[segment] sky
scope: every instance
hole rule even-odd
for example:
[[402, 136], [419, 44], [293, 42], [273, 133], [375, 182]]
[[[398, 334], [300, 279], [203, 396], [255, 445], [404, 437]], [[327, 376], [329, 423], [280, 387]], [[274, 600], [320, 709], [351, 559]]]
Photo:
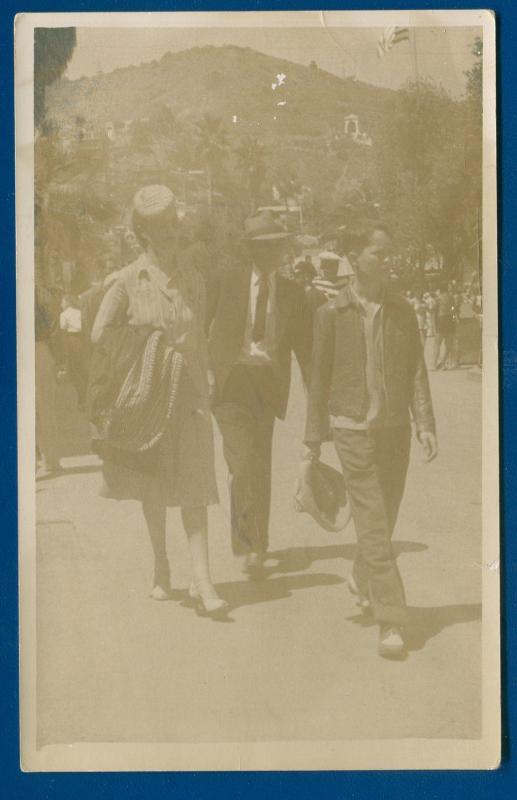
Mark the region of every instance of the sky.
[[351, 77], [380, 86], [396, 89], [416, 76], [430, 78], [456, 96], [461, 96], [465, 89], [465, 71], [471, 67], [474, 58], [470, 51], [475, 37], [480, 34], [480, 28], [450, 27], [416, 28], [414, 45], [406, 41], [398, 44], [381, 59], [377, 53], [377, 42], [382, 32], [381, 28], [328, 28], [320, 27], [274, 28], [91, 28], [81, 27], [77, 29], [77, 45], [65, 75], [70, 80], [158, 59], [168, 52], [176, 52], [197, 46], [229, 44], [252, 48], [266, 54], [308, 65], [313, 59], [319, 67], [343, 77]]

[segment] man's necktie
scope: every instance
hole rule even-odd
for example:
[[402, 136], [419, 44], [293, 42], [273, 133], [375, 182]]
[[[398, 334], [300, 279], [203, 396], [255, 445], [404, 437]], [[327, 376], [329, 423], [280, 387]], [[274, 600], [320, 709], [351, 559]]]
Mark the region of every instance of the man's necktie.
[[259, 287], [256, 301], [254, 321], [252, 331], [252, 338], [254, 342], [259, 342], [263, 341], [265, 334], [267, 309], [269, 293], [268, 277], [263, 277], [259, 279]]

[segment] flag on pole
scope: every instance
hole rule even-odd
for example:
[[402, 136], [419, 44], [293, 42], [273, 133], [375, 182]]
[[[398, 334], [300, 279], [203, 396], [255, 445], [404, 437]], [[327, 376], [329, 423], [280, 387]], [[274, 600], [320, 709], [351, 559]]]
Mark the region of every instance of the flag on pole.
[[383, 32], [378, 42], [377, 47], [378, 56], [381, 58], [395, 45], [402, 41], [409, 41], [409, 27], [388, 26]]

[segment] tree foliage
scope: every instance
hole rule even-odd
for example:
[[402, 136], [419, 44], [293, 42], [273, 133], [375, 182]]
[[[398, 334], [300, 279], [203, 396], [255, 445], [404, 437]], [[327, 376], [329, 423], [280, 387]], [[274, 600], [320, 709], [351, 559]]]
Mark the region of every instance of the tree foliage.
[[253, 211], [258, 204], [258, 200], [260, 189], [265, 177], [267, 169], [266, 163], [267, 153], [267, 149], [259, 140], [252, 136], [248, 136], [241, 141], [235, 150], [239, 167], [242, 171], [244, 175], [249, 197], [250, 210]]
[[45, 88], [59, 79], [64, 72], [76, 45], [76, 28], [69, 28], [35, 28], [34, 33], [34, 119], [36, 128], [41, 125], [45, 117]]
[[[460, 101], [455, 100], [441, 88], [424, 81], [408, 85], [397, 93], [392, 115], [375, 132], [375, 162], [372, 177], [382, 214], [397, 233], [402, 246], [412, 246], [422, 267], [429, 247], [443, 258], [444, 267], [451, 276], [460, 276], [465, 266], [477, 267], [478, 252], [474, 249], [478, 238], [478, 222], [480, 218], [482, 170], [481, 91], [481, 63], [479, 59], [467, 76], [467, 95]], [[481, 59], [480, 42], [473, 46], [477, 58]]]
[[[184, 203], [188, 215], [192, 215], [191, 236], [199, 238], [198, 257], [208, 263], [207, 252], [216, 253], [216, 260], [232, 259], [243, 218], [260, 204], [293, 202], [302, 207], [306, 233], [326, 236], [329, 229], [346, 226], [354, 216], [379, 215], [390, 224], [401, 251], [411, 254], [410, 263], [422, 266], [430, 254], [436, 254], [449, 274], [459, 276], [466, 265], [475, 268], [480, 258], [481, 184], [482, 174], [482, 43], [477, 39], [472, 46], [476, 61], [466, 75], [466, 94], [459, 100], [430, 82], [421, 80], [389, 93], [390, 101], [360, 114], [360, 125], [374, 143], [363, 147], [344, 131], [344, 116], [358, 110], [342, 102], [342, 125], [329, 117], [326, 133], [311, 136], [302, 123], [294, 134], [289, 127], [269, 133], [262, 128], [260, 141], [250, 130], [208, 113], [201, 115], [194, 108], [174, 107], [157, 99], [147, 117], [113, 120], [114, 137], [108, 141], [104, 128], [96, 131], [94, 140], [73, 141], [70, 153], [54, 155], [60, 135], [51, 125], [42, 126], [37, 158], [38, 196], [47, 185], [46, 209], [69, 206], [70, 230], [95, 225], [105, 228], [123, 226], [125, 212], [136, 189], [145, 183], [166, 182]], [[80, 123], [91, 128], [91, 119]]]

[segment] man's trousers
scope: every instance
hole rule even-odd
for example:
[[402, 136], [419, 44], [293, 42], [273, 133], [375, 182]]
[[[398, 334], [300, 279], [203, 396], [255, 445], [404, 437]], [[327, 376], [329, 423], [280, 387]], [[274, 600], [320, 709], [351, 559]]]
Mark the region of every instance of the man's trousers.
[[342, 466], [357, 536], [357, 553], [353, 568], [353, 576], [360, 592], [369, 598], [375, 621], [403, 625], [407, 618], [405, 594], [392, 546], [391, 540], [404, 488], [409, 459], [411, 432], [409, 426], [376, 430], [334, 429], [333, 433], [336, 450]]
[[272, 441], [274, 428], [276, 387], [272, 373], [268, 367], [250, 367], [243, 365], [235, 365], [227, 380], [222, 397], [213, 410], [222, 435], [224, 455], [229, 471], [229, 482], [231, 513], [232, 548], [235, 555], [244, 555], [250, 553], [265, 553], [268, 548], [268, 536], [271, 496], [271, 471]]

